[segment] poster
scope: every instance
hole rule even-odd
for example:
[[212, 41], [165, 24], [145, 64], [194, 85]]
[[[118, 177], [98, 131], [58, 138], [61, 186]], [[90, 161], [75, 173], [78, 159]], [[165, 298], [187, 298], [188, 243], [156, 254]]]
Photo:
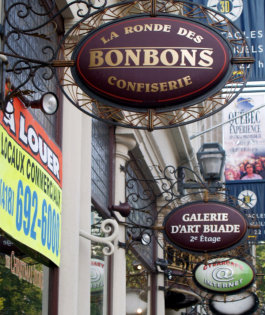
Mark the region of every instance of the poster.
[[228, 195], [233, 196], [238, 199], [239, 206], [248, 210], [247, 216], [250, 221], [255, 223], [255, 225], [259, 225], [261, 227], [258, 229], [254, 229], [250, 232], [255, 238], [258, 242], [265, 241], [265, 193], [264, 195], [265, 187], [265, 181], [257, 181], [236, 181], [226, 182], [226, 191]]
[[14, 99], [7, 104], [7, 112], [12, 114], [4, 114], [0, 112], [0, 229], [4, 231], [14, 239], [38, 252], [49, 259], [57, 265], [59, 265], [60, 259], [61, 225], [62, 183], [62, 156], [61, 151], [57, 146], [49, 137], [43, 128], [34, 118], [19, 99]]
[[225, 172], [225, 177], [226, 181], [241, 180], [265, 180], [265, 107], [261, 107], [265, 104], [265, 96], [261, 93], [252, 93], [248, 94], [242, 93], [234, 101], [223, 110], [223, 121], [229, 122], [223, 125], [223, 147], [226, 153]]
[[[255, 62], [252, 68], [252, 72], [249, 81], [261, 81], [265, 80], [265, 71], [264, 67], [265, 63], [265, 56], [264, 52], [265, 44], [265, 29], [264, 31], [265, 25], [264, 21], [265, 11], [265, 1], [261, 0], [193, 0], [192, 2], [206, 6], [223, 14], [236, 26], [243, 32], [246, 38], [249, 45], [249, 52], [253, 55]], [[223, 34], [224, 37], [229, 37], [229, 31], [227, 34]]]

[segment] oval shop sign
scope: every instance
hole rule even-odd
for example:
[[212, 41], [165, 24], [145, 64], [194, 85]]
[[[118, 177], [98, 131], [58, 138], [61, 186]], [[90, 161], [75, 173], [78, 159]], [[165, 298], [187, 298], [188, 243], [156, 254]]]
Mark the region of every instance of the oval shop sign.
[[230, 63], [232, 54], [229, 44], [218, 33], [209, 27], [197, 22], [182, 18], [164, 15], [155, 17], [146, 16], [125, 18], [105, 25], [92, 32], [79, 43], [74, 52], [72, 57], [75, 61], [75, 66], [71, 69], [74, 79], [84, 92], [107, 105], [140, 112], [148, 109], [154, 109], [158, 111], [174, 110], [195, 104], [218, 92], [225, 84], [231, 73]]
[[255, 278], [255, 274], [253, 268], [247, 263], [238, 259], [219, 258], [211, 261], [208, 261], [207, 264], [201, 264], [197, 265], [195, 269], [193, 274], [195, 282], [198, 286], [210, 292], [219, 293], [232, 294], [248, 287], [253, 283]]
[[200, 202], [189, 203], [175, 209], [167, 215], [164, 221], [164, 233], [167, 239], [175, 246], [180, 249], [184, 249], [194, 253], [220, 252], [231, 248], [240, 243], [247, 237], [248, 227], [248, 221], [244, 214], [233, 207], [224, 203], [211, 201], [207, 202], [199, 201]]

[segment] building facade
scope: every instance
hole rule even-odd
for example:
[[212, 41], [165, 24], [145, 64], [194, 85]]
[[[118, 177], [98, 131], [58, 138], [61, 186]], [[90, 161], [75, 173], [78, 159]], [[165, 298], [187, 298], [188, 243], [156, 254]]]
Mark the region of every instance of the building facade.
[[[8, 66], [2, 58], [3, 77], [5, 88], [11, 90], [23, 83], [21, 90], [25, 91], [14, 96], [11, 110], [1, 117], [1, 174], [0, 189], [2, 211], [10, 211], [4, 204], [3, 181], [12, 188], [13, 182], [9, 183], [8, 176], [3, 170], [9, 158], [3, 141], [19, 147], [17, 152], [28, 161], [37, 161], [57, 188], [60, 199], [49, 196], [55, 204], [54, 217], [58, 219], [58, 240], [58, 253], [52, 249], [56, 247], [56, 237], [52, 227], [48, 228], [46, 240], [42, 231], [40, 244], [28, 242], [27, 222], [33, 222], [34, 196], [42, 196], [41, 189], [33, 178], [20, 179], [22, 189], [16, 186], [18, 197], [14, 202], [17, 207], [21, 207], [21, 220], [17, 214], [15, 233], [10, 230], [10, 225], [2, 226], [0, 284], [0, 314], [99, 315], [134, 315], [138, 314], [155, 315], [204, 314], [211, 311], [200, 305], [202, 299], [198, 290], [186, 280], [192, 277], [191, 260], [188, 254], [165, 250], [163, 236], [159, 230], [166, 215], [173, 209], [186, 202], [191, 201], [193, 197], [175, 199], [169, 202], [163, 191], [163, 184], [156, 181], [168, 166], [185, 166], [198, 173], [199, 169], [196, 154], [202, 143], [213, 142], [222, 143], [222, 131], [202, 132], [222, 123], [222, 114], [219, 113], [189, 125], [151, 131], [108, 124], [85, 113], [72, 105], [69, 89], [64, 95], [59, 87], [68, 85], [68, 67], [48, 64], [55, 52], [58, 60], [66, 60], [71, 49], [71, 36], [84, 37], [87, 30], [76, 34], [71, 32], [72, 27], [87, 9], [85, 1], [55, 0], [56, 6], [49, 0], [28, 3], [13, 0], [2, 2], [2, 10], [8, 17], [13, 16], [12, 22], [3, 15], [4, 34], [2, 38], [2, 44], [8, 60]], [[54, 115], [46, 115], [39, 109], [28, 108], [28, 101], [39, 98], [46, 90], [55, 93], [59, 100], [59, 111]], [[118, 235], [113, 242], [115, 251], [110, 255], [105, 253], [103, 240], [110, 235], [101, 226], [107, 218], [118, 222]], [[48, 161], [38, 161], [34, 147], [36, 139], [46, 139]], [[22, 130], [17, 138], [12, 132], [16, 122], [22, 124], [26, 115], [24, 135], [29, 143], [22, 143]], [[49, 218], [49, 207], [43, 202], [40, 210], [45, 218], [47, 207], [47, 225], [53, 221], [52, 210]], [[11, 153], [8, 169], [15, 182], [25, 173], [12, 171], [12, 157]], [[26, 21], [24, 27], [30, 31], [15, 32], [20, 19]], [[140, 226], [144, 226], [151, 241], [141, 242], [140, 236], [144, 236]], [[34, 69], [32, 59], [38, 66], [38, 59], [47, 63], [47, 68]], [[15, 56], [18, 51], [23, 51], [24, 61], [17, 65]], [[64, 36], [71, 33], [70, 39], [64, 47], [58, 45]], [[105, 3], [96, 0], [92, 2], [92, 12]], [[77, 94], [79, 102], [86, 104], [86, 96]], [[54, 13], [56, 25], [47, 22]], [[34, 31], [35, 25], [43, 23], [44, 27]], [[21, 227], [24, 231], [23, 238], [18, 237]], [[120, 2], [112, 0], [104, 4], [110, 5]], [[38, 151], [42, 152], [45, 145], [40, 143]], [[168, 261], [165, 269], [159, 262]], [[45, 52], [45, 40], [50, 48]], [[97, 243], [90, 235], [99, 238]], [[92, 19], [92, 25], [99, 22]], [[46, 249], [40, 249], [41, 242]], [[54, 147], [53, 154], [48, 151]], [[153, 229], [147, 223], [152, 222]]]

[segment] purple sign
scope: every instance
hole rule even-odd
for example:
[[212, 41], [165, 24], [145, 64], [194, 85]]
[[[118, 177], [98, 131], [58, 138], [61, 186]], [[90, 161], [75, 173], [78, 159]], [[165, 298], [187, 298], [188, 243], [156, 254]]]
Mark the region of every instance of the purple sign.
[[166, 238], [178, 248], [187, 250], [196, 253], [217, 252], [227, 250], [238, 244], [247, 237], [248, 225], [247, 217], [235, 208], [223, 203], [210, 201], [206, 202], [199, 202], [189, 203], [173, 210], [164, 220], [164, 231]]
[[103, 26], [88, 35], [76, 48], [73, 55], [76, 65], [72, 69], [73, 75], [77, 83], [87, 94], [96, 99], [111, 106], [138, 111], [154, 108], [158, 111], [172, 110], [201, 102], [221, 89], [230, 75], [230, 65], [232, 53], [230, 47], [223, 37], [209, 27], [194, 21], [178, 17], [166, 16], [160, 16], [154, 17], [147, 16], [143, 17], [126, 18]]

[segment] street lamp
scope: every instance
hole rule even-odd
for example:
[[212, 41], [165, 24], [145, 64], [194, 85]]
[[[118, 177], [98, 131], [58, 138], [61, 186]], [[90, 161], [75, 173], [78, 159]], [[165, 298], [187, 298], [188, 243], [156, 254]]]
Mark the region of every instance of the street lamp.
[[44, 113], [48, 115], [52, 115], [56, 113], [58, 109], [59, 105], [59, 101], [57, 96], [55, 94], [51, 92], [46, 92], [48, 93], [43, 94], [41, 98], [37, 100], [33, 101], [27, 102], [27, 106], [32, 108], [36, 108], [41, 109]]
[[[201, 147], [197, 153], [197, 159], [199, 164], [200, 170], [204, 180], [209, 183], [205, 183], [201, 178], [201, 177], [192, 170], [186, 167], [178, 167], [178, 190], [181, 195], [183, 195], [185, 189], [206, 189], [212, 192], [216, 191], [222, 187], [222, 183], [219, 182], [222, 176], [224, 166], [225, 158], [225, 152], [220, 144], [216, 143], [204, 143]], [[185, 170], [191, 171], [197, 178], [199, 182], [191, 183], [184, 182], [185, 176]]]
[[225, 159], [225, 152], [219, 143], [204, 143], [201, 147], [197, 153], [197, 157], [200, 168], [202, 175], [205, 180], [220, 180], [222, 175]]

